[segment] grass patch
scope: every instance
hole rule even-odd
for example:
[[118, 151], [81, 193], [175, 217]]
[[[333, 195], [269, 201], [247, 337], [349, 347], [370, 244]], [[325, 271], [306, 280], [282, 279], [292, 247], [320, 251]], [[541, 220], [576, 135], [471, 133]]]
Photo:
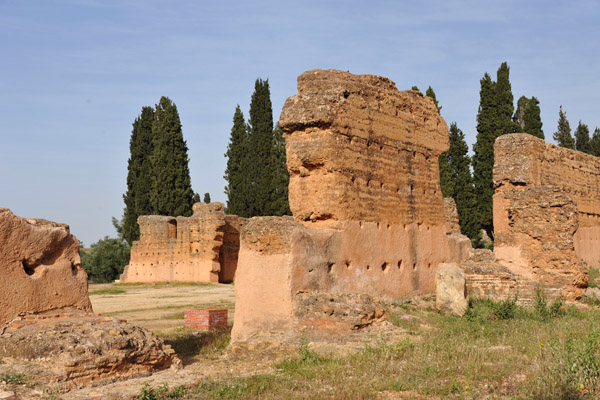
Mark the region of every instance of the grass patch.
[[600, 277], [600, 271], [599, 269], [594, 267], [590, 267], [588, 271], [588, 287], [597, 288], [598, 286], [598, 281]]
[[231, 327], [230, 326], [220, 329], [216, 329], [209, 331], [194, 331], [180, 327], [169, 331], [157, 332], [157, 335], [164, 339], [165, 343], [171, 345], [178, 355], [184, 359], [202, 355], [206, 357], [211, 357], [219, 354], [229, 345], [231, 334]]
[[125, 294], [126, 290], [119, 288], [113, 287], [108, 288], [100, 289], [89, 292], [89, 295], [114, 295]]
[[0, 374], [0, 382], [4, 382], [7, 384], [25, 385], [27, 382], [27, 378], [25, 374], [21, 373], [9, 372], [4, 373]]
[[164, 316], [160, 319], [175, 320], [183, 320], [185, 316], [184, 313], [185, 312], [178, 312], [176, 313]]

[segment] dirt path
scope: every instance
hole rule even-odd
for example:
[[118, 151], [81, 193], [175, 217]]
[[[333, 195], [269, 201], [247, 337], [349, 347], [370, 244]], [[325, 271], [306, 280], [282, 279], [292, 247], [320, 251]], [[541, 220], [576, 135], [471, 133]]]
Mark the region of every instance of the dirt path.
[[140, 285], [118, 284], [90, 284], [89, 289], [91, 301], [95, 312], [123, 319], [156, 332], [183, 326], [183, 313], [185, 309], [198, 308], [211, 308], [228, 309], [228, 320], [231, 325], [233, 321], [234, 311], [234, 286], [230, 284], [199, 284], [195, 285], [179, 284], [144, 284]]

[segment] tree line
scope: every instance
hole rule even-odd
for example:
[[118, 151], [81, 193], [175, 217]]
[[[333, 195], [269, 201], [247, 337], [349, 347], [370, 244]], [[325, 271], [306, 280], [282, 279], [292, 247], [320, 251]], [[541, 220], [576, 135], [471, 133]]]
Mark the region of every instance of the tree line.
[[[473, 145], [473, 157], [468, 157], [468, 148], [464, 135], [455, 122], [451, 123], [449, 131], [450, 150], [440, 156], [439, 161], [441, 186], [444, 197], [452, 197], [456, 203], [462, 232], [470, 238], [476, 246], [480, 244], [482, 230], [493, 238], [493, 221], [492, 198], [494, 193], [493, 178], [494, 154], [494, 142], [499, 136], [518, 132], [524, 132], [545, 140], [540, 113], [539, 100], [535, 97], [520, 96], [515, 110], [514, 102], [509, 76], [509, 66], [504, 61], [497, 71], [495, 82], [487, 72], [480, 81], [480, 99], [477, 117], [477, 130], [476, 141]], [[559, 112], [558, 127], [553, 137], [560, 146], [600, 156], [600, 129], [596, 128], [591, 139], [588, 127], [580, 121], [573, 137], [566, 115], [561, 106]], [[425, 95], [432, 98], [440, 110], [434, 91], [430, 86]]]

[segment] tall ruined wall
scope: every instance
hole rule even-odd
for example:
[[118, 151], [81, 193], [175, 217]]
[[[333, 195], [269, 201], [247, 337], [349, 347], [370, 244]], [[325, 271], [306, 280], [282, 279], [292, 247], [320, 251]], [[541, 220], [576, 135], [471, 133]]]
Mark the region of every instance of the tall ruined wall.
[[0, 282], [0, 328], [20, 313], [35, 313], [65, 307], [71, 307], [91, 311], [92, 307], [88, 297], [88, 278], [82, 267], [79, 252], [79, 242], [70, 232], [68, 226], [40, 219], [26, 219], [15, 216], [9, 209], [0, 208], [0, 270], [2, 278]]
[[415, 91], [400, 92], [389, 79], [371, 75], [353, 75], [347, 72], [314, 70], [303, 73], [298, 79], [298, 93], [286, 100], [279, 123], [285, 134], [288, 169], [290, 173], [289, 196], [290, 207], [296, 221], [312, 222], [311, 227], [333, 227], [339, 221], [367, 221], [407, 225], [413, 223], [438, 226], [443, 220], [443, 197], [440, 189], [438, 156], [449, 149], [448, 128], [430, 99]]
[[440, 262], [464, 260], [468, 255], [470, 241], [450, 227], [452, 217], [446, 221], [439, 177], [438, 156], [448, 149], [448, 131], [433, 102], [416, 91], [399, 92], [389, 79], [370, 75], [358, 75], [333, 70], [304, 72], [298, 79], [298, 93], [286, 101], [280, 120], [286, 142], [287, 164], [290, 175], [289, 200], [294, 222], [289, 218], [254, 218], [242, 231], [239, 267], [236, 283], [236, 312], [232, 339], [243, 340], [267, 330], [283, 332], [298, 323], [296, 296], [301, 293], [322, 293], [335, 294], [364, 293], [381, 298], [390, 299], [417, 294], [433, 293], [435, 270]]
[[527, 134], [512, 134], [502, 136], [496, 140], [495, 151], [494, 182], [496, 186], [494, 201], [495, 253], [501, 263], [519, 275], [537, 281], [550, 288], [563, 288], [564, 295], [574, 297], [586, 283], [586, 267], [581, 263], [580, 259], [592, 264], [600, 261], [600, 159], [580, 152], [559, 147]]
[[244, 224], [244, 220], [235, 216], [225, 216], [223, 203], [196, 203], [193, 207], [193, 215], [189, 217], [149, 216], [140, 216], [137, 221], [140, 226], [140, 240], [133, 243], [130, 262], [121, 277], [121, 282], [153, 282], [168, 281], [177, 282], [215, 282], [232, 280], [237, 266], [237, 256], [240, 227]]

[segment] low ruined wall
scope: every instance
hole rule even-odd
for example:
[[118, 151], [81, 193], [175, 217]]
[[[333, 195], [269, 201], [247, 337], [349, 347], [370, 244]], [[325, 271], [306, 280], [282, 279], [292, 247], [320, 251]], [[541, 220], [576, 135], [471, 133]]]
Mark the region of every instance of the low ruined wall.
[[194, 213], [191, 217], [141, 216], [137, 219], [140, 226], [140, 240], [133, 243], [130, 262], [121, 277], [121, 282], [213, 282], [232, 281], [237, 267], [237, 252], [239, 248], [239, 230], [246, 220], [233, 216], [225, 216], [223, 203], [196, 203], [193, 208]]
[[236, 309], [232, 341], [246, 340], [270, 333], [285, 334], [303, 329], [303, 320], [316, 322], [298, 310], [308, 301], [322, 302], [330, 294], [335, 301], [351, 303], [365, 312], [363, 318], [370, 319], [370, 307], [352, 296], [362, 294], [388, 300], [415, 295], [434, 293], [436, 267], [440, 262], [466, 260], [471, 246], [469, 239], [459, 233], [451, 211], [446, 209], [440, 186], [438, 156], [448, 149], [448, 131], [432, 100], [415, 91], [399, 92], [389, 79], [370, 75], [354, 75], [345, 72], [316, 70], [304, 73], [298, 79], [298, 93], [286, 101], [280, 120], [286, 142], [287, 164], [290, 175], [289, 200], [293, 218], [254, 218], [242, 229], [240, 254], [236, 284]]
[[496, 140], [495, 151], [494, 181], [496, 186], [494, 201], [495, 254], [500, 262], [522, 278], [533, 280], [548, 288], [560, 288], [567, 297], [577, 297], [587, 282], [586, 273], [587, 268], [581, 261], [596, 263], [600, 256], [600, 159], [580, 152], [547, 144], [542, 140], [526, 134], [503, 135]]
[[56, 223], [40, 219], [26, 219], [15, 216], [9, 209], [0, 208], [0, 269], [2, 277], [0, 284], [0, 328], [20, 313], [35, 313], [65, 307], [73, 307], [78, 309], [91, 311], [92, 307], [88, 297], [88, 278], [82, 267], [79, 252], [79, 241], [70, 233], [68, 225]]

